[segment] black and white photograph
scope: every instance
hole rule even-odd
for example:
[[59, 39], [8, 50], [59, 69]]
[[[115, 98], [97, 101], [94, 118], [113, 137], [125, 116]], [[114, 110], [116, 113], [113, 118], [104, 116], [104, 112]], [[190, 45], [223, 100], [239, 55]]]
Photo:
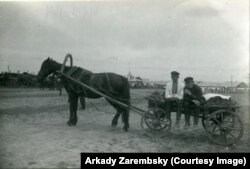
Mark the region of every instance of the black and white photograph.
[[250, 119], [249, 24], [249, 0], [136, 0], [45, 1], [31, 1], [0, 1], [0, 168], [80, 168], [80, 153], [222, 153], [250, 153]]

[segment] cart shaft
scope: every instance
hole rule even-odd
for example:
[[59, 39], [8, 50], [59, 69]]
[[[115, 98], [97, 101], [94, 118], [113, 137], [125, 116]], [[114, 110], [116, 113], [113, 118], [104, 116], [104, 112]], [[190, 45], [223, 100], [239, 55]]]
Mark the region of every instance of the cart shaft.
[[113, 98], [104, 94], [93, 88], [73, 78], [65, 74], [60, 71], [57, 71], [59, 74], [67, 78], [68, 79], [69, 79], [85, 88], [87, 88], [87, 89], [92, 91], [93, 92], [107, 99], [120, 105], [137, 113], [141, 115], [142, 115], [147, 111], [142, 109], [141, 109], [131, 105], [128, 105]]

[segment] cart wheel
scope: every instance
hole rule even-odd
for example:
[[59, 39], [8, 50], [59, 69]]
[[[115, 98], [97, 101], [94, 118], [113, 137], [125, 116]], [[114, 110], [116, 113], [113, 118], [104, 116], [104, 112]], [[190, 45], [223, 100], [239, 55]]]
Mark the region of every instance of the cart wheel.
[[159, 108], [149, 109], [142, 117], [141, 120], [141, 125], [142, 129], [144, 129], [147, 133], [149, 135], [153, 137], [161, 137], [165, 135], [166, 134], [164, 131], [164, 130], [167, 131], [170, 129], [171, 125], [171, 121], [170, 119], [166, 117], [166, 115], [165, 111]]
[[243, 133], [243, 127], [242, 122], [239, 117], [239, 116], [234, 113], [233, 111], [224, 109], [222, 109], [216, 111], [206, 118], [204, 122], [205, 130], [208, 136], [211, 141], [217, 144], [228, 146], [230, 146], [234, 144], [242, 137]]

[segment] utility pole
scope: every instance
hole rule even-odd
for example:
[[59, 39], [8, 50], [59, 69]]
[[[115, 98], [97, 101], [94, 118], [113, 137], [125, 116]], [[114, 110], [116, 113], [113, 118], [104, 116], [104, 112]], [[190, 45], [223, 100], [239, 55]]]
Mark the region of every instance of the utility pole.
[[117, 74], [118, 72], [118, 67], [117, 69], [118, 65], [118, 57], [116, 57], [115, 60], [116, 64], [115, 62], [116, 66], [115, 64], [115, 70]]
[[131, 70], [130, 64], [131, 66], [131, 62], [129, 60], [129, 74]]
[[231, 88], [233, 85], [233, 75], [231, 75]]
[[[249, 72], [247, 79], [247, 80], [250, 85], [250, 74]], [[249, 87], [250, 87], [250, 86], [249, 85]]]

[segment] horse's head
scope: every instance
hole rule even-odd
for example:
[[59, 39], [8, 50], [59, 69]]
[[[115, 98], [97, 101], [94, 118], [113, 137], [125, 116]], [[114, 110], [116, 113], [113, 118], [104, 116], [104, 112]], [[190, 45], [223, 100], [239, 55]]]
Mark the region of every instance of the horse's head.
[[42, 64], [39, 72], [37, 78], [39, 82], [43, 81], [46, 77], [52, 73], [55, 73], [55, 68], [53, 64], [53, 60], [48, 57]]

